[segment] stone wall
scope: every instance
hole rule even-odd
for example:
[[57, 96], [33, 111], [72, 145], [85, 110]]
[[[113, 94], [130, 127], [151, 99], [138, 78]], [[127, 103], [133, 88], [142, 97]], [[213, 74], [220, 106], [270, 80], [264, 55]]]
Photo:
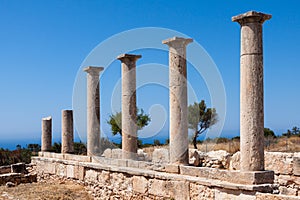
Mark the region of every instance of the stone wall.
[[6, 166], [1, 166], [0, 171], [0, 186], [3, 185], [13, 186], [22, 183], [29, 183], [36, 182], [37, 180], [37, 176], [33, 171], [33, 166], [31, 165], [26, 165], [23, 163], [17, 163], [19, 164], [15, 164]]
[[[86, 185], [95, 197], [95, 199], [194, 199], [260, 199], [269, 198], [267, 195], [281, 199], [287, 199], [293, 196], [276, 195], [279, 197], [275, 197], [273, 193], [273, 184], [268, 183], [268, 176], [272, 176], [271, 172], [257, 176], [257, 173], [241, 173], [238, 171], [222, 170], [214, 168], [169, 165], [155, 164], [144, 161], [137, 161], [99, 157], [79, 156], [68, 154], [40, 153], [41, 156], [32, 158], [32, 164], [36, 165], [36, 170], [39, 180], [52, 178], [65, 179], [67, 178], [78, 181]], [[266, 183], [260, 185], [259, 180]], [[242, 183], [246, 181], [246, 185]]]
[[[300, 153], [293, 153], [273, 152], [265, 152], [265, 170], [273, 170], [275, 175], [274, 183], [274, 187], [277, 191], [274, 192], [284, 195], [300, 196], [300, 191], [299, 193], [300, 185], [300, 161], [299, 163], [300, 157]], [[238, 152], [231, 157], [229, 169], [235, 170], [239, 170], [240, 153]]]

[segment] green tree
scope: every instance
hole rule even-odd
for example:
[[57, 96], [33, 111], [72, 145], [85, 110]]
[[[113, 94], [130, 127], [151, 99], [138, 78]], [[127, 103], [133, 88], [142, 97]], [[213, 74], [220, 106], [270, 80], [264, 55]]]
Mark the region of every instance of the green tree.
[[61, 153], [61, 143], [59, 143], [55, 142], [52, 146], [52, 151], [56, 153]]
[[27, 149], [28, 149], [32, 152], [39, 152], [41, 150], [41, 146], [38, 144], [29, 144], [27, 145]]
[[200, 100], [202, 101], [199, 103], [195, 102], [193, 105], [189, 105], [188, 108], [188, 127], [193, 130], [194, 130], [192, 141], [193, 144], [195, 149], [197, 149], [197, 137], [205, 131], [212, 126], [217, 123], [217, 116], [216, 109], [214, 108], [207, 108], [207, 107], [204, 100]]
[[288, 137], [288, 138], [292, 136], [293, 135], [291, 130], [288, 129], [287, 132], [282, 134], [284, 136]]
[[300, 129], [298, 127], [294, 126], [292, 129], [292, 131], [291, 131], [293, 135], [299, 135], [300, 133]]
[[157, 139], [155, 139], [153, 143], [155, 146], [160, 146], [161, 144], [159, 140]]
[[271, 137], [275, 138], [276, 136], [274, 132], [273, 130], [272, 132], [272, 130], [268, 128], [264, 128], [264, 137], [267, 137], [265, 138], [270, 137]]
[[74, 142], [74, 154], [81, 155], [86, 155], [87, 153], [86, 145], [80, 141], [81, 142]]
[[[122, 113], [120, 112], [118, 112], [109, 116], [109, 120], [107, 122], [111, 127], [112, 134], [114, 135], [118, 134], [122, 135]], [[145, 114], [142, 108], [140, 111], [140, 113], [138, 109], [137, 110], [137, 124], [138, 130], [140, 130], [144, 127], [148, 125], [151, 120], [149, 116], [150, 115]]]
[[264, 128], [264, 134], [265, 142], [265, 146], [269, 149], [270, 146], [273, 141], [274, 143], [274, 139], [276, 138], [276, 136], [273, 130], [272, 130], [268, 128]]

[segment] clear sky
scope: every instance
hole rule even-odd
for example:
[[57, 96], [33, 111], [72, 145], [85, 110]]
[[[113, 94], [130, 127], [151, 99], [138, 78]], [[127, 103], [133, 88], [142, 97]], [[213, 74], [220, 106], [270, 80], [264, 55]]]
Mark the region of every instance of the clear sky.
[[[216, 64], [223, 80], [227, 99], [227, 111], [225, 124], [223, 129], [224, 135], [239, 133], [239, 63], [240, 29], [238, 24], [231, 22], [231, 17], [250, 10], [254, 10], [272, 14], [272, 19], [264, 24], [264, 38], [265, 126], [271, 128], [278, 134], [293, 126], [300, 126], [300, 105], [299, 80], [300, 68], [299, 64], [300, 40], [300, 4], [299, 0], [276, 1], [249, 0], [241, 1], [223, 1], [219, 0], [203, 1], [132, 1], [124, 0], [120, 1], [48, 0], [43, 1], [37, 0], [0, 0], [0, 102], [0, 134], [2, 140], [11, 139], [31, 139], [40, 140], [41, 118], [51, 115], [53, 119], [53, 127], [54, 137], [60, 137], [61, 119], [61, 109], [72, 109], [72, 100], [73, 88], [77, 73], [86, 57], [97, 45], [113, 35], [130, 29], [148, 27], [159, 27], [171, 29], [185, 34], [197, 41], [207, 52]], [[168, 91], [157, 86], [148, 91], [144, 86], [138, 93], [138, 103], [147, 113], [155, 98], [159, 98], [163, 105], [168, 105]], [[167, 64], [167, 55], [164, 51], [160, 54], [145, 52], [146, 58], [138, 64], [144, 64], [152, 62]], [[195, 86], [199, 80], [199, 87], [204, 89], [198, 95], [209, 102], [206, 86], [202, 79], [192, 76], [192, 68], [188, 77]], [[110, 69], [111, 79], [118, 80], [120, 75], [120, 63], [116, 61], [115, 67]], [[110, 130], [105, 122], [110, 113], [104, 108], [101, 114], [102, 128], [106, 133]], [[150, 91], [156, 91], [159, 96], [148, 96]], [[105, 88], [101, 94], [104, 101]]]

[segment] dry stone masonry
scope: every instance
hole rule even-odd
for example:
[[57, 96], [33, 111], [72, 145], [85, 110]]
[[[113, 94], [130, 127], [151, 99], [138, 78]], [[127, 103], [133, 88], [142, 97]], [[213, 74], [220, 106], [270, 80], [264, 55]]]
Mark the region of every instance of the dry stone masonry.
[[241, 46], [240, 69], [240, 123], [241, 155], [241, 171], [259, 171], [264, 170], [264, 103], [263, 80], [263, 53], [262, 30], [262, 24], [267, 20], [271, 18], [271, 15], [251, 11], [234, 17], [233, 16], [232, 21], [237, 22], [241, 25]]

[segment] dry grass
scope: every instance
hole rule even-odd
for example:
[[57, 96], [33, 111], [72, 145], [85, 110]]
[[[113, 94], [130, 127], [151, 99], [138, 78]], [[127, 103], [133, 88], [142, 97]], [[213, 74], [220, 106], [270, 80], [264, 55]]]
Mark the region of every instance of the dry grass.
[[60, 183], [41, 183], [23, 184], [10, 188], [3, 186], [0, 187], [0, 199], [6, 200], [10, 199], [17, 200], [17, 199], [22, 200], [70, 200], [81, 199], [92, 200], [93, 198], [88, 194], [83, 186], [70, 182], [62, 182]]
[[[266, 140], [266, 144], [270, 144], [265, 146], [265, 150], [267, 151], [280, 152], [300, 152], [300, 137], [298, 136], [293, 136], [289, 138], [283, 137]], [[210, 142], [198, 143], [197, 146], [198, 150], [205, 152], [221, 150], [224, 150], [232, 154], [240, 150], [240, 144], [239, 140], [235, 139], [236, 140], [229, 140], [229, 142], [225, 142], [221, 143]], [[145, 152], [149, 155], [152, 155], [152, 152], [157, 148], [168, 148], [168, 145], [164, 145], [162, 146], [154, 146], [143, 148], [144, 152]], [[193, 149], [194, 148], [192, 144], [190, 144], [188, 148]]]

